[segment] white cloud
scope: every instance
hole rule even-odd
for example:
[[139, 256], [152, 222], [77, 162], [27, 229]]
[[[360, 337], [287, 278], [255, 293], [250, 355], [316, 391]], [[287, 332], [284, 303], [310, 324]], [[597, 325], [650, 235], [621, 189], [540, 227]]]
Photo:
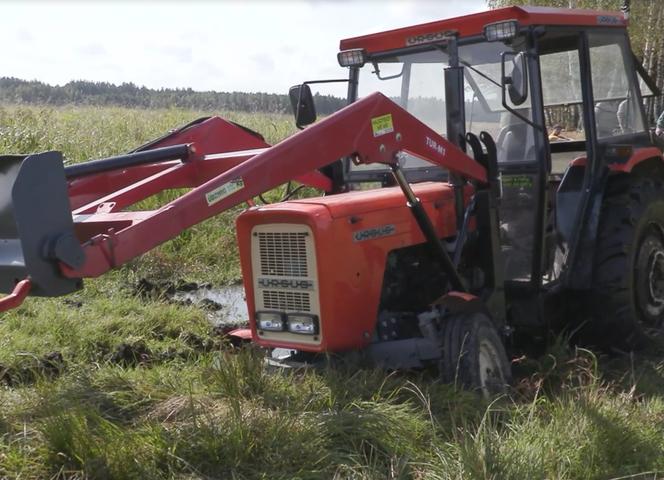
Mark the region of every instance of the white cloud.
[[78, 54], [84, 56], [88, 56], [103, 57], [108, 53], [105, 47], [101, 43], [97, 42], [94, 42], [82, 45], [74, 47], [74, 51]]
[[157, 46], [155, 49], [158, 53], [168, 58], [169, 61], [173, 61], [177, 62], [181, 64], [190, 64], [193, 60], [193, 52], [192, 47], [184, 45], [171, 44], [169, 45], [165, 45]]
[[33, 41], [33, 37], [29, 30], [23, 27], [17, 29], [15, 34], [16, 40], [20, 43], [32, 43]]

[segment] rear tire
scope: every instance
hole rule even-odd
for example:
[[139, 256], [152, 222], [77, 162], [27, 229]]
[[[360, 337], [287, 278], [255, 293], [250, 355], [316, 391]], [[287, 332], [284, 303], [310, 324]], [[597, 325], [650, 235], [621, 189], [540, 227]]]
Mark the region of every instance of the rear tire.
[[629, 350], [642, 348], [661, 331], [664, 315], [664, 183], [655, 174], [654, 178], [625, 177], [614, 179], [609, 183], [600, 215], [593, 273], [593, 287], [590, 307], [593, 318], [592, 332], [595, 336], [594, 342], [606, 347], [616, 347]]
[[462, 386], [467, 389], [480, 392], [485, 398], [495, 395], [506, 393], [511, 382], [511, 368], [502, 342], [493, 324], [486, 315], [479, 313], [459, 314], [443, 319], [442, 342], [442, 357], [439, 363], [439, 371], [441, 378], [444, 382]]

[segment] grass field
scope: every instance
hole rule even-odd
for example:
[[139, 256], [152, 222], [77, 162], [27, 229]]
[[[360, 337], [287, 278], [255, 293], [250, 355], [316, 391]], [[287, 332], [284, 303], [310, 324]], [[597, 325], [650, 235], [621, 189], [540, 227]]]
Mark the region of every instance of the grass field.
[[[522, 359], [514, 365], [517, 377], [511, 396], [489, 402], [436, 381], [434, 372], [389, 373], [341, 366], [321, 371], [268, 371], [256, 349], [234, 350], [213, 332], [203, 308], [170, 302], [158, 295], [138, 295], [136, 288], [142, 278], [155, 283], [189, 281], [219, 285], [240, 281], [233, 227], [238, 210], [207, 221], [129, 265], [87, 284], [85, 289], [68, 297], [48, 300], [30, 298], [20, 309], [2, 315], [0, 322], [0, 478], [191, 479], [195, 478], [336, 479], [555, 479], [664, 478], [664, 351], [651, 351], [636, 356], [608, 357], [555, 341], [543, 357]], [[72, 162], [124, 152], [206, 112], [79, 108], [52, 109], [5, 107], [0, 108], [0, 154], [58, 149]], [[220, 113], [262, 133], [273, 143], [294, 132], [290, 117]]]

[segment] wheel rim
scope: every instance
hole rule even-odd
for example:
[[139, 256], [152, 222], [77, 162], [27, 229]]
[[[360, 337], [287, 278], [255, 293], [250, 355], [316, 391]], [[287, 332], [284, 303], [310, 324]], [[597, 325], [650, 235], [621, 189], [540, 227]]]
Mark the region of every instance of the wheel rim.
[[481, 340], [479, 348], [479, 355], [478, 362], [480, 382], [480, 388], [484, 396], [487, 397], [504, 391], [506, 383], [505, 374], [503, 370], [498, 351], [492, 343], [486, 340]]
[[635, 270], [636, 299], [638, 307], [642, 314], [641, 318], [646, 327], [655, 328], [659, 327], [664, 313], [664, 245], [659, 228], [653, 226], [642, 242], [637, 255]]
[[651, 256], [649, 268], [649, 293], [653, 303], [657, 305], [658, 309], [664, 306], [664, 251], [658, 250]]

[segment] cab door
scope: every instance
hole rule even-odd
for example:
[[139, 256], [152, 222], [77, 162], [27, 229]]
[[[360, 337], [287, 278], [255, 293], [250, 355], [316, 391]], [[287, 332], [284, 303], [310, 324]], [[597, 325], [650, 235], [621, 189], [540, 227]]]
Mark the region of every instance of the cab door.
[[588, 141], [593, 116], [587, 98], [590, 90], [588, 82], [583, 79], [587, 77], [587, 68], [582, 68], [587, 62], [584, 47], [585, 41], [582, 33], [562, 28], [550, 28], [538, 40], [538, 58], [541, 80], [541, 98], [543, 109], [544, 140], [549, 160], [546, 187], [547, 193], [546, 206], [547, 216], [542, 234], [541, 253], [542, 263], [541, 280], [545, 282], [557, 281], [568, 263], [572, 245], [578, 240], [577, 227], [584, 204], [584, 184], [587, 172], [585, 167], [592, 155], [594, 143]]
[[[518, 284], [528, 286], [533, 282], [538, 283], [541, 275], [540, 250], [546, 196], [545, 187], [549, 161], [543, 132], [538, 130], [536, 125], [541, 122], [542, 113], [539, 82], [538, 66], [534, 47], [529, 39], [522, 37], [517, 41], [507, 43], [497, 42], [464, 45], [459, 48], [460, 63], [465, 66], [466, 94], [466, 130], [477, 135], [482, 131], [488, 132], [496, 144], [499, 170], [501, 178], [502, 192], [499, 210], [500, 224], [500, 240], [504, 263], [504, 278], [508, 286]], [[507, 59], [517, 57], [520, 53], [524, 54], [525, 60], [522, 71], [527, 78], [527, 95], [520, 102], [507, 95], [503, 103], [502, 67], [509, 76], [511, 62]]]

